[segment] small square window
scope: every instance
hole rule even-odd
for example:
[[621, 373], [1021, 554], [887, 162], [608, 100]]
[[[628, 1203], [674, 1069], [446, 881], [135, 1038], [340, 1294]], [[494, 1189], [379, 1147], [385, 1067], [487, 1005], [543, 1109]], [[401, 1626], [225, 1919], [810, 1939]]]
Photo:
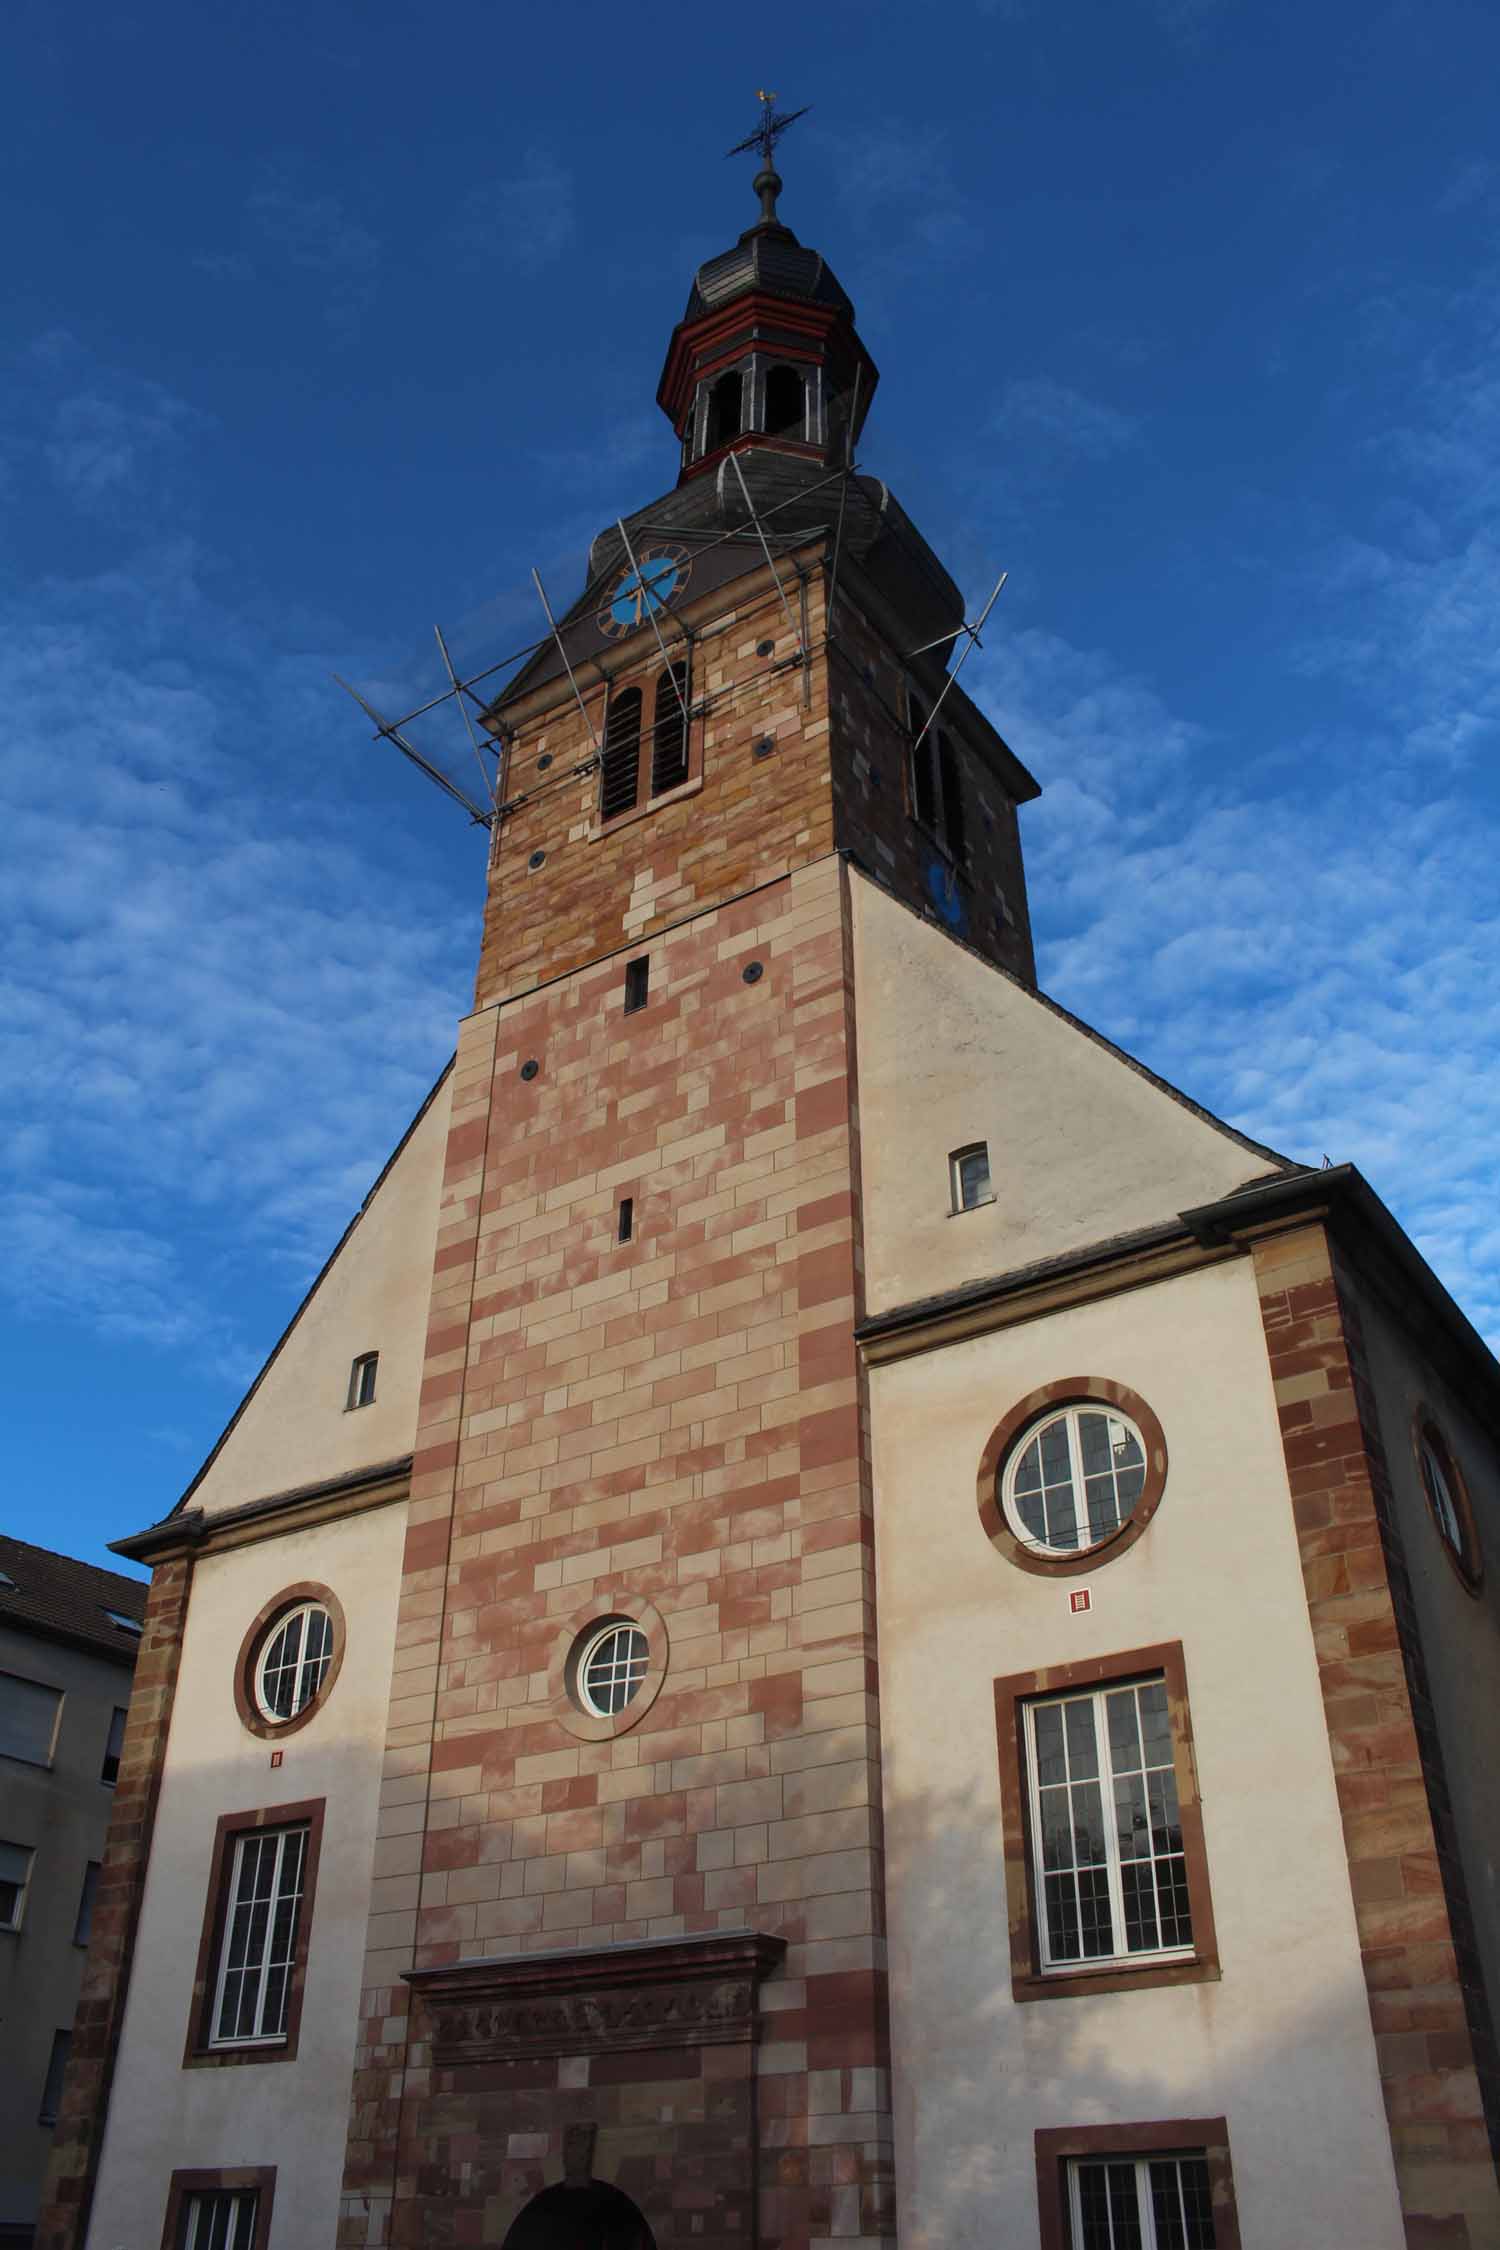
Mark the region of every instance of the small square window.
[[126, 1709], [118, 1707], [113, 1711], [105, 1753], [101, 1769], [101, 1780], [105, 1785], [113, 1787], [117, 1783], [123, 1750], [127, 1716]]
[[375, 1402], [379, 1352], [371, 1352], [356, 1357], [352, 1363], [347, 1404], [349, 1411]]
[[38, 2113], [38, 2122], [44, 2125], [54, 2125], [58, 2116], [72, 2035], [66, 2028], [55, 2031]]
[[642, 956], [628, 962], [625, 969], [624, 1012], [628, 1014], [637, 1011], [646, 1005], [649, 985], [649, 956]]
[[16, 1931], [21, 1925], [33, 1855], [30, 1847], [0, 1841], [0, 1931]]
[[992, 1190], [987, 1143], [977, 1142], [950, 1153], [950, 1180], [953, 1212], [958, 1213], [995, 1201]]
[[86, 1866], [74, 1933], [74, 1944], [86, 1947], [90, 1939], [94, 1909], [102, 1863], [90, 1861]]

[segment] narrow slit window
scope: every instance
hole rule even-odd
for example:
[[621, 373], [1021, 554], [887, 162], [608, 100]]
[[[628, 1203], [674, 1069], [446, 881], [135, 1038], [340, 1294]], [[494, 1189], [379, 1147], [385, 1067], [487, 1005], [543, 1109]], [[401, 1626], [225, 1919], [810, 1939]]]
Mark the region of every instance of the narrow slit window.
[[953, 1212], [958, 1213], [993, 1201], [987, 1143], [979, 1142], [954, 1151], [950, 1156], [950, 1174]]
[[31, 1847], [0, 1841], [0, 1930], [16, 1930], [21, 1926], [27, 1886], [33, 1857]]
[[656, 684], [654, 699], [651, 773], [650, 788], [653, 797], [679, 786], [689, 778], [689, 753], [686, 714], [688, 672], [686, 665], [680, 662], [672, 665], [660, 675]]
[[638, 688], [627, 688], [611, 697], [605, 731], [602, 763], [600, 809], [601, 817], [605, 822], [633, 809], [638, 804], [642, 697]]
[[372, 1352], [357, 1356], [352, 1363], [347, 1404], [350, 1410], [366, 1406], [375, 1402], [379, 1352]]
[[765, 430], [767, 434], [803, 438], [806, 425], [806, 392], [803, 377], [795, 368], [780, 366], [771, 369], [766, 380]]
[[733, 369], [720, 376], [711, 386], [708, 403], [706, 450], [712, 451], [728, 442], [742, 432], [744, 380], [742, 370]]
[[945, 732], [936, 735], [938, 777], [941, 795], [943, 835], [952, 858], [960, 863], [968, 856], [960, 764], [955, 745]]
[[620, 1200], [618, 1215], [617, 1240], [623, 1244], [629, 1242], [633, 1236], [633, 1198], [625, 1197]]
[[55, 2031], [38, 2112], [38, 2122], [44, 2125], [54, 2125], [58, 2116], [71, 2042], [71, 2030], [61, 2029]]
[[117, 1783], [123, 1750], [127, 1716], [126, 1709], [117, 1707], [113, 1712], [101, 1772], [101, 1781], [107, 1786], [113, 1787]]
[[74, 1932], [74, 1945], [86, 1947], [89, 1941], [102, 1863], [90, 1861], [86, 1865]]
[[935, 833], [937, 825], [937, 783], [934, 762], [934, 741], [931, 729], [927, 729], [928, 711], [917, 695], [907, 692], [908, 724], [912, 742], [910, 757], [912, 814], [920, 825]]
[[624, 1012], [628, 1014], [638, 1011], [647, 1004], [649, 985], [649, 956], [640, 956], [628, 962], [625, 971]]

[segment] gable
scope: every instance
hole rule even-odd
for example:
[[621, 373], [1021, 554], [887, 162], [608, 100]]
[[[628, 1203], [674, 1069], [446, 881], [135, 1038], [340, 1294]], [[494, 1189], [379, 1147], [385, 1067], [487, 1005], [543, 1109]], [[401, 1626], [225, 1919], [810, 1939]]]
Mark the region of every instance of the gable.
[[[1200, 1109], [1081, 1024], [918, 917], [857, 871], [851, 874], [867, 1311], [871, 1315], [1174, 1220], [1184, 1208], [1216, 1199], [1271, 1171], [1296, 1169]], [[993, 1202], [953, 1215], [949, 1183], [949, 1152], [981, 1140], [988, 1144]]]

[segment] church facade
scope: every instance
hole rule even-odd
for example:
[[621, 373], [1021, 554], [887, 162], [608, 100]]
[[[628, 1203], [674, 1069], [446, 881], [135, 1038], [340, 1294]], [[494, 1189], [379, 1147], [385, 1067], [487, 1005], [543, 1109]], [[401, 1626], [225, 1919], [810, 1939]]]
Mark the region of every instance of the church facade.
[[150, 1603], [42, 2229], [43, 2250], [505, 2245], [509, 2250], [1124, 2249], [1500, 2250], [1496, 1759], [1500, 1368], [1357, 1173], [1297, 1167], [1213, 1118], [1036, 990], [1017, 815], [1038, 785], [947, 669], [964, 617], [954, 582], [883, 483], [845, 468], [878, 380], [842, 286], [780, 219], [768, 160], [757, 224], [696, 276], [658, 394], [682, 448], [678, 485], [595, 541], [588, 584], [487, 715], [503, 759], [475, 997], [452, 1062], [178, 1508], [119, 1548], [153, 1566]]

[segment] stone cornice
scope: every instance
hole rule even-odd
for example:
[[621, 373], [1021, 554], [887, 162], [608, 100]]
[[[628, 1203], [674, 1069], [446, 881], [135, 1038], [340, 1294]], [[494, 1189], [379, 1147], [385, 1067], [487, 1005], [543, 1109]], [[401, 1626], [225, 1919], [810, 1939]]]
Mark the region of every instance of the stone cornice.
[[153, 1565], [171, 1556], [235, 1547], [407, 1498], [413, 1457], [407, 1455], [391, 1462], [368, 1466], [341, 1476], [258, 1498], [221, 1512], [189, 1507], [138, 1533], [110, 1543], [112, 1552]]

